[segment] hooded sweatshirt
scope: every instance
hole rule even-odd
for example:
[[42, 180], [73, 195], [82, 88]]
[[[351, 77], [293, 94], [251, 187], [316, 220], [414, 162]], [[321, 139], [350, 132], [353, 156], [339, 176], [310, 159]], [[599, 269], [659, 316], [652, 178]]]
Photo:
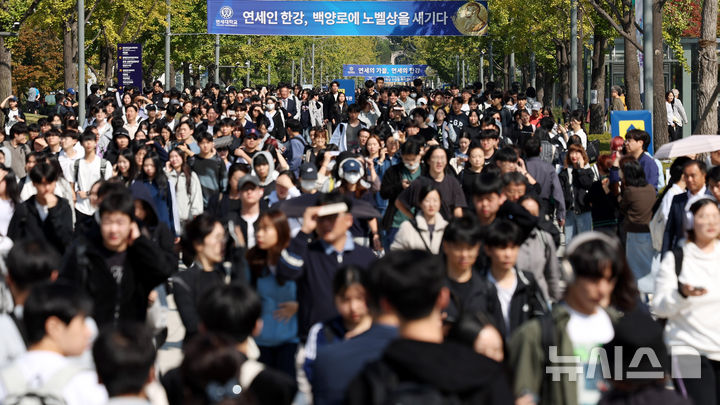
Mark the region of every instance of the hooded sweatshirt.
[[264, 156], [267, 161], [269, 166], [268, 175], [264, 180], [260, 178], [260, 185], [265, 191], [264, 195], [267, 196], [273, 191], [275, 190], [275, 181], [279, 174], [275, 169], [275, 164], [274, 159], [271, 153], [267, 151], [260, 151], [253, 156], [252, 163], [253, 174], [257, 176], [255, 168], [257, 164], [257, 160], [259, 156]]

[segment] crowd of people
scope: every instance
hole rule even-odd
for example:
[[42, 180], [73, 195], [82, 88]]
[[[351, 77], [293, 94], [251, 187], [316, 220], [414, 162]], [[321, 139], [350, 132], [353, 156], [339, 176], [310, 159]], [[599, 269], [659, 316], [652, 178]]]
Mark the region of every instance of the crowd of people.
[[[715, 266], [720, 260], [720, 152], [676, 158], [667, 171], [648, 151], [649, 133], [636, 129], [612, 140], [608, 154], [584, 132], [586, 114], [580, 109], [555, 117], [551, 106], [542, 106], [533, 87], [501, 89], [492, 83], [432, 90], [417, 79], [410, 87], [389, 87], [380, 79], [365, 82], [351, 105], [335, 81], [324, 92], [281, 83], [275, 88], [222, 88], [218, 85], [165, 90], [159, 81], [144, 89], [128, 87], [122, 94], [93, 84], [86, 102], [87, 117], [77, 116], [74, 91], [64, 94], [55, 114], [29, 125], [16, 96], [2, 101], [5, 122], [0, 151], [0, 248], [3, 280], [0, 298], [0, 402], [11, 405], [50, 398], [69, 405], [118, 404], [579, 404], [662, 403], [673, 404], [720, 404], [720, 321], [713, 315], [720, 306], [720, 281]], [[184, 331], [182, 364], [172, 370], [158, 370], [157, 353], [167, 341], [170, 307], [177, 309]]]

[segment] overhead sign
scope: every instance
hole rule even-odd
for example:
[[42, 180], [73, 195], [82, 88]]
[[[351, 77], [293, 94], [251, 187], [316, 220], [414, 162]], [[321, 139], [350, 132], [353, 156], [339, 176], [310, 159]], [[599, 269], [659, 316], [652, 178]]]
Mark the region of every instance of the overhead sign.
[[427, 76], [425, 72], [428, 65], [365, 65], [343, 64], [343, 77], [368, 76], [376, 76], [380, 77], [391, 76], [403, 76], [422, 77]]
[[652, 129], [652, 116], [650, 112], [646, 110], [632, 110], [628, 111], [611, 111], [611, 132], [613, 138], [619, 136], [625, 139], [627, 132], [633, 129], [640, 129], [646, 131], [650, 136], [650, 143], [647, 150], [650, 154], [654, 154], [653, 136]]
[[460, 36], [465, 35], [478, 36], [487, 34], [488, 26], [487, 0], [477, 1], [325, 1], [207, 0], [208, 20], [208, 33], [246, 35], [327, 36]]
[[416, 76], [365, 76], [365, 80], [369, 80], [376, 81], [378, 77], [382, 77], [386, 83], [398, 83], [411, 82], [415, 79], [419, 77]]
[[117, 73], [118, 85], [118, 90], [122, 92], [125, 87], [130, 86], [134, 86], [142, 89], [142, 45], [134, 43], [117, 44], [117, 63], [118, 69]]

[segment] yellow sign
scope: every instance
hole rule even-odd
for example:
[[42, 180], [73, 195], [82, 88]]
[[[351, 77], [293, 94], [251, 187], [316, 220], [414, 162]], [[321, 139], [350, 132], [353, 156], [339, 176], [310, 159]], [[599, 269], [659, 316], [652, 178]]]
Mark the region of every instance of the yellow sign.
[[645, 130], [645, 120], [621, 120], [618, 122], [619, 128], [619, 136], [624, 139], [627, 132], [632, 129], [636, 129]]

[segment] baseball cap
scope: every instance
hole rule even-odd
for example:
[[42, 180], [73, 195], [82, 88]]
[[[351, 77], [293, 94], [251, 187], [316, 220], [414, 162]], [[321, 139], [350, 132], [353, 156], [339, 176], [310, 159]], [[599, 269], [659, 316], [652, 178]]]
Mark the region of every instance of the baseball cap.
[[155, 111], [157, 110], [157, 106], [155, 104], [151, 104], [145, 107], [147, 111]]
[[301, 165], [299, 177], [303, 180], [318, 180], [318, 174], [316, 166], [312, 163], [305, 163]]
[[343, 172], [347, 173], [350, 172], [360, 172], [361, 168], [361, 164], [358, 160], [353, 158], [349, 158], [343, 162], [341, 167], [343, 171]]
[[534, 102], [532, 105], [532, 110], [539, 111], [543, 108], [542, 103], [538, 102]]
[[16, 101], [18, 101], [17, 97], [13, 96], [14, 97], [10, 97], [9, 100], [10, 101], [18, 102]]
[[257, 129], [253, 127], [245, 130], [245, 137], [253, 137], [257, 139], [260, 138], [260, 134]]
[[256, 176], [252, 175], [246, 175], [242, 177], [241, 177], [238, 182], [238, 189], [242, 189], [244, 185], [250, 183], [256, 186], [257, 187], [259, 187], [260, 183], [259, 179]]
[[75, 88], [68, 88], [67, 91], [68, 94], [73, 95], [77, 92], [73, 89]]
[[120, 128], [113, 133], [113, 138], [124, 137], [130, 138], [129, 132], [125, 129], [124, 128]]
[[427, 99], [423, 97], [419, 97], [421, 98], [418, 98], [417, 103], [419, 105], [427, 105]]

